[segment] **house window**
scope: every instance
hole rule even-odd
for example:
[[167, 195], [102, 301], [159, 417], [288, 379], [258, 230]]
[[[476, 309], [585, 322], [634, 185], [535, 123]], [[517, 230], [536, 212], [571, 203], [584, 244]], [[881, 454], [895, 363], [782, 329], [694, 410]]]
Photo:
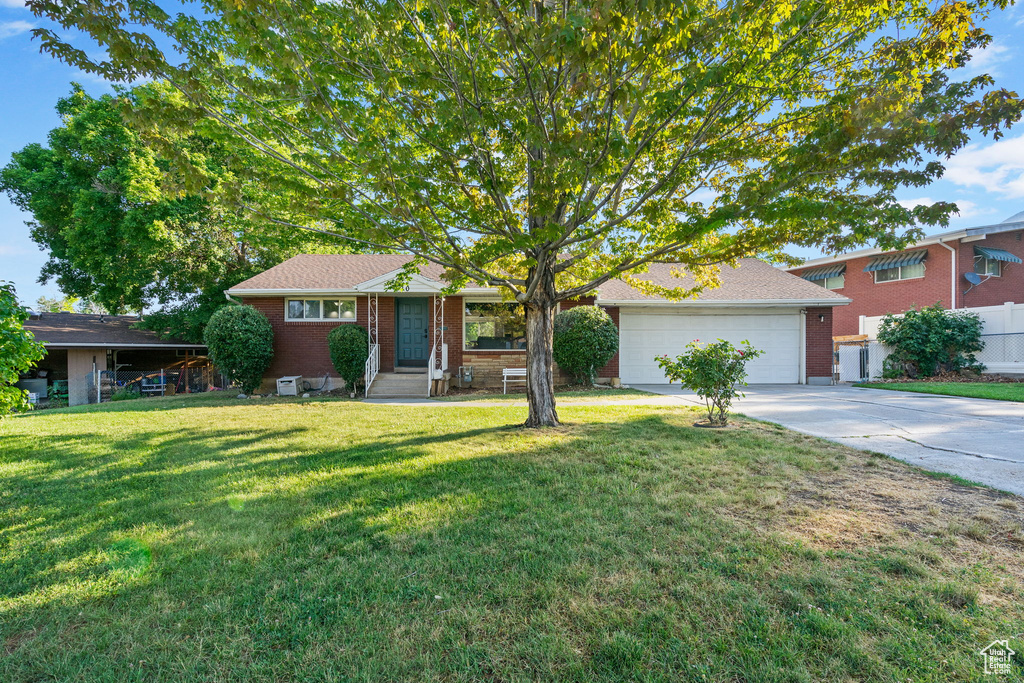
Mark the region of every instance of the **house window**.
[[845, 274], [839, 274], [839, 275], [812, 280], [810, 281], [830, 290], [841, 289], [844, 287], [845, 281]]
[[1001, 277], [1001, 261], [980, 256], [975, 256], [974, 269], [975, 273], [986, 276], [997, 277]]
[[331, 298], [329, 299], [287, 299], [286, 304], [286, 320], [292, 321], [297, 320], [327, 320], [354, 321], [356, 317], [356, 300], [352, 298]]
[[465, 302], [464, 321], [464, 349], [469, 350], [526, 350], [526, 334], [525, 311], [520, 303], [492, 302]]
[[915, 264], [881, 269], [875, 271], [875, 283], [922, 278], [925, 274], [925, 265], [923, 262]]

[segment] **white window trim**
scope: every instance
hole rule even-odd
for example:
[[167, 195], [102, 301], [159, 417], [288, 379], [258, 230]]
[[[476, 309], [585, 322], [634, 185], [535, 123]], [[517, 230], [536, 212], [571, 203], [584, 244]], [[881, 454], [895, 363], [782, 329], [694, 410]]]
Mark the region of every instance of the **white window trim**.
[[[358, 318], [358, 297], [345, 296], [329, 297], [315, 297], [291, 296], [283, 298], [284, 314], [284, 318], [285, 322], [306, 323], [355, 323]], [[321, 317], [324, 309], [323, 304], [324, 301], [349, 301], [353, 303], [353, 318], [326, 318], [322, 317], [316, 318], [293, 318], [289, 316], [289, 300], [313, 301], [319, 301], [320, 305]]]
[[463, 343], [462, 348], [463, 353], [498, 353], [502, 354], [517, 353], [521, 353], [525, 354], [526, 349], [486, 349], [468, 348], [467, 345], [465, 321], [467, 304], [474, 303], [505, 303], [514, 304], [519, 302], [508, 301], [498, 298], [472, 297], [463, 297], [462, 301], [460, 317], [461, 321], [462, 339]]
[[[976, 255], [974, 265], [974, 272], [985, 277], [994, 277], [998, 278], [1001, 277], [1002, 269], [1002, 261], [995, 259], [990, 259], [987, 257]], [[977, 263], [979, 260], [990, 261], [997, 264], [998, 274], [991, 274], [987, 272], [982, 273], [978, 273], [977, 268]]]
[[[926, 276], [926, 270], [927, 266], [922, 262], [924, 269], [921, 275], [907, 278], [902, 277], [902, 273], [904, 266], [899, 266], [895, 267], [899, 272], [900, 276], [893, 280], [881, 281], [878, 280], [878, 273], [884, 270], [891, 270], [894, 268], [887, 268], [874, 271], [874, 284], [886, 284], [894, 282], [909, 281], [909, 280], [922, 279]], [[919, 264], [911, 264], [915, 266]]]

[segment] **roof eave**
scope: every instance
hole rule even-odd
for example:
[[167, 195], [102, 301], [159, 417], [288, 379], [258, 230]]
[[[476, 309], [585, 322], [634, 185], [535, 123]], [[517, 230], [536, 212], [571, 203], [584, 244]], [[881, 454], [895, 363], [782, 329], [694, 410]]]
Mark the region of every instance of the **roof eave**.
[[169, 343], [165, 342], [157, 343], [119, 343], [106, 341], [88, 342], [53, 342], [41, 341], [45, 348], [151, 348], [158, 349], [201, 348], [206, 349], [206, 345], [200, 344], [178, 343]]
[[[388, 295], [403, 294], [428, 293], [432, 291], [441, 292], [442, 285], [433, 290], [421, 292], [412, 290], [398, 292], [382, 289], [375, 290], [341, 289], [241, 289], [234, 288], [225, 291], [226, 295], [239, 297], [254, 296], [272, 296], [276, 297], [293, 296], [365, 296], [371, 294], [384, 294]], [[464, 288], [455, 295], [500, 293], [497, 288]]]
[[821, 257], [805, 261], [802, 265], [787, 267], [783, 270], [790, 272], [816, 266], [823, 265], [860, 258], [892, 253], [928, 246], [955, 239], [962, 239], [969, 236], [967, 231], [958, 231], [945, 233], [920, 240], [909, 245], [903, 249], [894, 250], [890, 249], [886, 250], [875, 248], [864, 249], [833, 256]]
[[800, 306], [839, 306], [851, 304], [853, 300], [845, 297], [817, 299], [784, 299], [762, 300], [745, 299], [737, 300], [716, 300], [706, 301], [694, 300], [676, 301], [664, 299], [606, 299], [598, 298], [594, 301], [596, 305], [633, 306], [723, 307], [762, 307], [783, 306], [787, 307]]

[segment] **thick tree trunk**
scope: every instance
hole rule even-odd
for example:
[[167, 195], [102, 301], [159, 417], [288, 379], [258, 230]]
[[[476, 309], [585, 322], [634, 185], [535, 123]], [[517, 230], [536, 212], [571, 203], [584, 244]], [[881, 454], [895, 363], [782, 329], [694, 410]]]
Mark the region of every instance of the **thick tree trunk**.
[[553, 326], [556, 303], [548, 301], [526, 303], [527, 396], [529, 407], [529, 412], [525, 427], [559, 426], [559, 422], [555, 408], [553, 374]]

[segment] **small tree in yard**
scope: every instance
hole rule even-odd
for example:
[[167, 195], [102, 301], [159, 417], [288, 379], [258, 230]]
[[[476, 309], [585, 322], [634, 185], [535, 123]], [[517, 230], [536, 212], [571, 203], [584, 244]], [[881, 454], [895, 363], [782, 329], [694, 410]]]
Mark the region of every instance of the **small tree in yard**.
[[884, 377], [912, 376], [930, 376], [945, 372], [955, 372], [966, 369], [980, 370], [984, 367], [978, 363], [975, 354], [983, 349], [981, 335], [983, 326], [979, 314], [944, 310], [939, 303], [932, 306], [909, 310], [901, 315], [885, 315], [878, 330], [878, 341], [890, 348], [892, 353], [885, 360]]
[[345, 386], [350, 392], [354, 392], [359, 383], [364, 379], [365, 365], [368, 358], [369, 339], [367, 329], [358, 325], [344, 324], [337, 327], [329, 333], [327, 340], [331, 359], [333, 366], [345, 382]]
[[269, 321], [262, 313], [248, 306], [232, 305], [220, 309], [211, 317], [204, 334], [204, 341], [209, 350], [211, 361], [246, 393], [254, 392], [262, 382], [263, 375], [273, 359], [273, 331]]
[[679, 381], [682, 386], [697, 393], [706, 403], [708, 420], [711, 425], [722, 426], [727, 425], [727, 416], [733, 398], [744, 395], [735, 389], [737, 385], [746, 386], [746, 362], [762, 355], [762, 351], [752, 348], [747, 340], [742, 343], [744, 348], [738, 349], [729, 342], [720, 339], [702, 347], [697, 339], [687, 344], [687, 351], [673, 360], [666, 355], [656, 359], [670, 382]]
[[553, 358], [560, 368], [571, 375], [580, 383], [593, 383], [598, 370], [605, 365], [618, 350], [619, 344], [618, 330], [611, 318], [605, 311], [595, 306], [578, 306], [559, 313], [555, 318], [553, 332]]
[[23, 328], [23, 322], [28, 318], [28, 314], [18, 302], [13, 285], [0, 280], [0, 419], [12, 412], [19, 412], [29, 408], [27, 392], [12, 385], [18, 381], [21, 372], [29, 370], [33, 364], [44, 356], [45, 352], [43, 345], [36, 341], [33, 334]]

